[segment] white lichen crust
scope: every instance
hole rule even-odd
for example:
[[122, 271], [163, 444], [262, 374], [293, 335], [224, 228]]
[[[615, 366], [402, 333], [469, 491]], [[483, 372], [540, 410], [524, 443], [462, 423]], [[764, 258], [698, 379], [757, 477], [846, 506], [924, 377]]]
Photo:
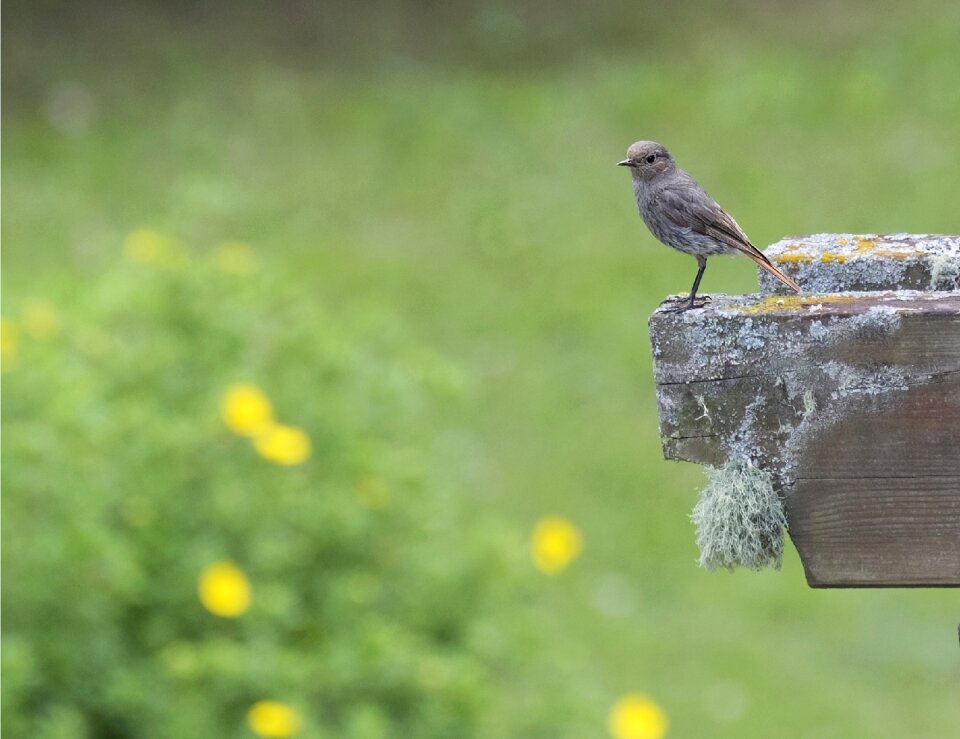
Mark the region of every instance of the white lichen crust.
[[[764, 252], [772, 262], [796, 280], [806, 293], [815, 293], [901, 289], [944, 291], [960, 290], [960, 236], [902, 234], [822, 234], [784, 239], [770, 246]], [[763, 271], [759, 271], [761, 294], [770, 294], [783, 291], [783, 285]]]

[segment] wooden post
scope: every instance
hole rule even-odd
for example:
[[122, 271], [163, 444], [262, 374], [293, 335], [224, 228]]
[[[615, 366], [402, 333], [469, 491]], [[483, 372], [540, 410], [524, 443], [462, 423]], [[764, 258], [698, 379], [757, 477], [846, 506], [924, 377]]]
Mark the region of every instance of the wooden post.
[[717, 296], [703, 309], [671, 314], [660, 307], [649, 320], [664, 456], [717, 466], [731, 459], [749, 459], [771, 472], [784, 503], [791, 537], [801, 558], [810, 587], [960, 586], [960, 237], [823, 235], [782, 241], [767, 250], [767, 255], [809, 291], [800, 296], [772, 294], [778, 285], [761, 275], [761, 294], [741, 297]]

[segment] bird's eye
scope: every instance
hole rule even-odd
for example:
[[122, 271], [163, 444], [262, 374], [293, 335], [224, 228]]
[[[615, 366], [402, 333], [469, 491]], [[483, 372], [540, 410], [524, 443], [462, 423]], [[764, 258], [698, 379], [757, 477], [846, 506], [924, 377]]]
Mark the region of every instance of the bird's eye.
[[656, 156], [655, 154], [651, 154], [646, 157], [646, 162], [652, 164], [655, 160]]

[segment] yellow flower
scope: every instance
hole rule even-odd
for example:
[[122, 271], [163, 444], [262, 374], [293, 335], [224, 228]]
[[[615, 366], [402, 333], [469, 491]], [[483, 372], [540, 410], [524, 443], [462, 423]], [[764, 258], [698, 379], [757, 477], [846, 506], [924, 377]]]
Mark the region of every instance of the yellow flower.
[[549, 516], [541, 519], [535, 526], [530, 543], [533, 560], [536, 567], [545, 574], [551, 575], [561, 573], [578, 556], [582, 548], [582, 537], [578, 529], [566, 519], [558, 516]]
[[258, 387], [248, 384], [237, 384], [229, 388], [223, 400], [222, 407], [222, 418], [227, 427], [233, 432], [239, 435], [254, 436], [273, 423], [273, 410], [269, 400], [263, 392]]
[[253, 271], [256, 261], [254, 252], [248, 243], [234, 241], [227, 241], [222, 243], [217, 247], [216, 254], [217, 265], [221, 271], [231, 274], [248, 274]]
[[127, 236], [124, 242], [124, 252], [127, 258], [138, 263], [165, 267], [174, 266], [184, 259], [184, 255], [177, 241], [171, 237], [149, 229], [136, 229]]
[[15, 363], [20, 341], [20, 334], [18, 326], [13, 320], [3, 317], [0, 321], [0, 358], [6, 366], [11, 366]]
[[59, 332], [59, 317], [52, 305], [45, 301], [34, 300], [27, 303], [24, 309], [23, 324], [26, 332], [36, 339], [49, 339], [55, 337]]
[[263, 427], [254, 438], [254, 445], [257, 452], [265, 459], [276, 464], [288, 466], [302, 464], [311, 454], [311, 444], [309, 436], [300, 428], [276, 423], [272, 423]]
[[198, 589], [200, 599], [205, 608], [215, 615], [223, 617], [237, 617], [244, 614], [249, 608], [251, 601], [251, 586], [245, 573], [230, 561], [218, 561], [204, 568], [199, 578]]
[[616, 739], [660, 739], [665, 736], [669, 723], [667, 717], [661, 708], [647, 696], [637, 693], [629, 693], [620, 698], [611, 710], [608, 720], [608, 727], [611, 735]]
[[247, 714], [248, 723], [253, 732], [259, 736], [274, 739], [281, 739], [295, 735], [300, 731], [303, 723], [300, 713], [289, 705], [275, 701], [258, 701], [249, 710]]

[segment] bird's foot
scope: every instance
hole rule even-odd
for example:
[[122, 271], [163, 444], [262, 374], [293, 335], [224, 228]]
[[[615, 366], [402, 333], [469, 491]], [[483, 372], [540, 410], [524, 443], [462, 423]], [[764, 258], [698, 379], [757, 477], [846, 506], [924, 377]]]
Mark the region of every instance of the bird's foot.
[[676, 298], [677, 303], [674, 307], [662, 308], [660, 312], [667, 313], [680, 313], [692, 309], [697, 309], [705, 307], [711, 300], [711, 296], [702, 296], [692, 300], [686, 297], [680, 298]]

